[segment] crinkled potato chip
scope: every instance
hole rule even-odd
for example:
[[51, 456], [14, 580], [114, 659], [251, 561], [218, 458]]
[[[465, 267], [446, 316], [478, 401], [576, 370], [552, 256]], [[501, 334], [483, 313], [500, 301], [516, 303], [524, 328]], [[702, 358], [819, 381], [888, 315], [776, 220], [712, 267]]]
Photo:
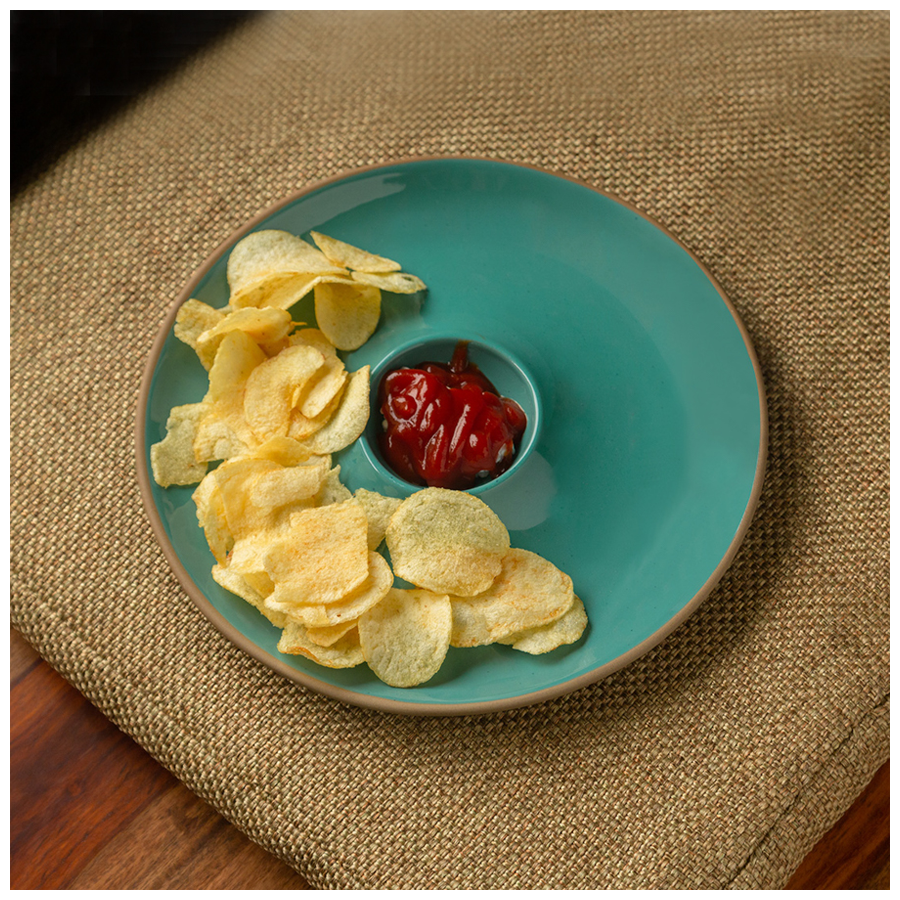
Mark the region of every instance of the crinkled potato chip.
[[297, 466], [283, 467], [272, 461], [250, 457], [240, 457], [225, 462], [214, 471], [223, 501], [228, 528], [236, 539], [262, 532], [275, 531], [287, 524], [286, 519], [295, 510], [311, 506], [330, 469], [330, 460], [326, 457], [317, 457]]
[[396, 575], [417, 586], [437, 592], [463, 596], [479, 594], [490, 586], [501, 570], [503, 559], [510, 547], [509, 533], [499, 518], [483, 501], [468, 493], [440, 488], [426, 488], [413, 494], [403, 501], [391, 518], [386, 531], [387, 544]]
[[209, 377], [209, 388], [204, 401], [206, 408], [199, 422], [194, 445], [195, 458], [199, 461], [225, 459], [239, 454], [259, 443], [244, 417], [244, 395], [247, 382], [251, 374], [267, 357], [251, 337], [239, 331], [233, 331], [226, 335], [219, 346]]
[[294, 602], [288, 595], [289, 589], [276, 585], [273, 594], [266, 599], [266, 605], [273, 610], [284, 612], [290, 620], [298, 621], [310, 628], [326, 628], [358, 620], [361, 615], [381, 601], [393, 586], [393, 574], [388, 564], [380, 554], [369, 552], [369, 573], [364, 582], [357, 588], [338, 600], [329, 603], [307, 604]]
[[267, 459], [277, 463], [282, 466], [292, 466], [302, 464], [315, 457], [307, 447], [300, 442], [288, 437], [278, 436], [265, 441], [245, 454], [247, 458]]
[[311, 642], [321, 647], [328, 647], [332, 645], [351, 630], [357, 627], [357, 619], [330, 626], [307, 628], [307, 636]]
[[263, 555], [263, 567], [272, 579], [278, 599], [297, 604], [327, 603], [341, 599], [365, 581], [369, 574], [369, 553], [366, 539], [367, 527], [365, 512], [357, 501], [352, 499], [341, 503], [301, 510], [291, 514], [289, 525]]
[[350, 351], [360, 348], [376, 330], [381, 315], [381, 290], [372, 285], [321, 283], [314, 288], [316, 318], [319, 328], [339, 350]]
[[320, 665], [332, 668], [350, 668], [361, 664], [365, 661], [359, 640], [358, 630], [352, 628], [338, 640], [327, 646], [321, 646], [312, 640], [305, 626], [296, 622], [288, 622], [284, 629], [276, 649], [283, 654], [305, 656]]
[[274, 308], [247, 308], [236, 310], [223, 317], [214, 325], [199, 335], [196, 342], [200, 349], [206, 351], [210, 350], [214, 353], [226, 334], [232, 331], [242, 331], [262, 347], [266, 347], [288, 337], [294, 326], [290, 314], [285, 310]]
[[360, 617], [358, 628], [363, 653], [370, 668], [384, 682], [395, 687], [410, 687], [426, 682], [438, 672], [445, 658], [450, 645], [452, 618], [449, 597], [424, 590], [405, 590], [392, 588], [382, 601]]
[[352, 498], [353, 494], [349, 490], [340, 480], [341, 467], [338, 465], [331, 469], [325, 479], [316, 497], [316, 505], [320, 506], [324, 506], [343, 502]]
[[155, 480], [161, 486], [198, 484], [203, 478], [207, 469], [206, 461], [198, 462], [193, 450], [200, 420], [207, 409], [202, 402], [173, 407], [167, 420], [165, 438], [151, 447], [151, 464]]
[[308, 383], [304, 391], [298, 399], [297, 406], [301, 415], [311, 420], [316, 420], [326, 409], [335, 409], [348, 378], [348, 374], [342, 360], [335, 355], [325, 355], [324, 364]]
[[368, 544], [370, 550], [376, 550], [384, 539], [388, 523], [401, 502], [399, 498], [387, 497], [375, 492], [360, 488], [353, 495], [362, 505], [366, 513], [368, 524]]
[[364, 430], [369, 417], [369, 384], [370, 366], [365, 366], [350, 375], [337, 408], [329, 421], [304, 442], [312, 453], [323, 455], [334, 453], [348, 446], [358, 439]]
[[234, 538], [227, 526], [224, 504], [214, 471], [207, 474], [193, 493], [192, 498], [196, 506], [198, 520], [211, 551], [219, 564], [224, 564], [234, 545]]
[[570, 609], [574, 601], [574, 596], [571, 578], [537, 554], [519, 549], [512, 549], [503, 557], [501, 571], [488, 589], [478, 595], [466, 597], [451, 596], [453, 615], [453, 631], [451, 642], [454, 647], [470, 647], [493, 643], [516, 633], [544, 625], [557, 619]]
[[344, 391], [340, 391], [324, 409], [313, 418], [307, 417], [296, 407], [291, 410], [288, 428], [288, 437], [304, 444], [310, 452], [314, 452], [314, 447], [304, 442], [321, 429], [330, 421], [342, 398]]
[[227, 265], [227, 279], [231, 290], [229, 304], [234, 309], [248, 307], [273, 307], [288, 309], [305, 296], [323, 276], [347, 277], [348, 273], [345, 268], [330, 263], [321, 251], [294, 235], [279, 230], [265, 230], [252, 233], [239, 241], [230, 254]]
[[194, 349], [205, 369], [210, 370], [214, 360], [217, 346], [201, 346], [199, 342], [200, 336], [216, 326], [226, 315], [226, 310], [216, 309], [201, 301], [194, 299], [189, 299], [177, 310], [174, 333], [177, 338]]
[[320, 329], [314, 328], [304, 328], [294, 332], [289, 339], [291, 345], [304, 344], [309, 344], [322, 352], [326, 357], [330, 355], [335, 357], [337, 350]]
[[307, 344], [287, 348], [276, 356], [266, 360], [257, 366], [248, 377], [243, 399], [244, 417], [259, 442], [275, 437], [288, 436], [295, 399], [300, 395], [307, 384], [324, 364], [325, 358], [321, 352]]
[[353, 281], [367, 284], [392, 293], [403, 294], [409, 294], [427, 290], [426, 285], [416, 276], [408, 273], [396, 272], [388, 274], [373, 274], [356, 271], [351, 272]]
[[255, 589], [242, 575], [221, 565], [215, 565], [212, 570], [212, 576], [219, 585], [238, 596], [253, 606], [275, 626], [284, 629], [288, 624], [287, 617], [282, 613], [267, 608], [264, 603], [265, 596]]
[[234, 540], [232, 547], [229, 551], [226, 563], [229, 569], [239, 573], [247, 578], [258, 575], [264, 575], [271, 581], [265, 567], [265, 557], [273, 543], [272, 535], [264, 532], [258, 532]]
[[576, 596], [573, 604], [567, 612], [553, 622], [514, 634], [500, 640], [499, 643], [511, 645], [514, 649], [534, 655], [544, 654], [565, 645], [574, 643], [580, 639], [587, 625], [587, 616], [582, 601]]
[[335, 265], [367, 273], [387, 273], [401, 270], [401, 265], [389, 259], [375, 255], [346, 243], [312, 230], [311, 235], [315, 243], [327, 258]]

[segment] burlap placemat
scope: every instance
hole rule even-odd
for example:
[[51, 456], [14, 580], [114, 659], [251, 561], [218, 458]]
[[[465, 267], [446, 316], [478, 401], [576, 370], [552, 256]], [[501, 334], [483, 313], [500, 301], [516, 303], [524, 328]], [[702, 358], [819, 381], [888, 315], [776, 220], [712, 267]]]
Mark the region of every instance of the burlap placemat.
[[[888, 756], [888, 178], [889, 24], [887, 14], [311, 13], [263, 15], [79, 145], [14, 201], [12, 215], [12, 621], [57, 669], [176, 775], [248, 834], [321, 887], [398, 888], [778, 887]], [[195, 267], [234, 228], [281, 197], [342, 169], [419, 154], [472, 154], [535, 164], [586, 180], [621, 196], [666, 225], [712, 270], [744, 318], [758, 351], [768, 390], [771, 435], [769, 471], [758, 514], [732, 569], [701, 609], [655, 651], [598, 685], [534, 708], [468, 719], [402, 718], [343, 706], [288, 683], [234, 648], [196, 611], [165, 564], [142, 508], [135, 478], [133, 426], [141, 368], [166, 310]]]

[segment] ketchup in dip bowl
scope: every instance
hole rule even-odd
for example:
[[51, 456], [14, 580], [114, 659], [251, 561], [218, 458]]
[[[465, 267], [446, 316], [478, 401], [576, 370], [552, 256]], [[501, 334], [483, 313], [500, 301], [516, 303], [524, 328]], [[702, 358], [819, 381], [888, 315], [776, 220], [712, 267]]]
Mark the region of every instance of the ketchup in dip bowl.
[[409, 482], [425, 486], [464, 490], [495, 478], [507, 470], [514, 460], [527, 424], [526, 414], [514, 400], [500, 396], [497, 389], [468, 357], [468, 341], [458, 341], [450, 363], [423, 362], [413, 367], [397, 368], [386, 373], [379, 384], [378, 403], [383, 420], [380, 445], [383, 456], [396, 473]]

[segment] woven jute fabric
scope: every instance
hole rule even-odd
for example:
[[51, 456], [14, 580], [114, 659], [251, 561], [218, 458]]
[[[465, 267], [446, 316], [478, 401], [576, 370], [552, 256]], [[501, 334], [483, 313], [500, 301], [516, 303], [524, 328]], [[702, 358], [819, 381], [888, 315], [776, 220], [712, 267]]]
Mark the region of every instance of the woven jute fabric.
[[[15, 198], [12, 209], [11, 560], [12, 621], [59, 671], [198, 795], [320, 888], [698, 888], [782, 886], [820, 835], [837, 820], [888, 755], [889, 690], [888, 443], [889, 20], [886, 13], [301, 12], [264, 14], [211, 48], [83, 141]], [[144, 363], [159, 325], [190, 274], [222, 240], [256, 213], [310, 183], [350, 168], [419, 155], [472, 155], [527, 163], [577, 177], [623, 198], [669, 228], [713, 272], [749, 329], [766, 382], [770, 421], [769, 471], [757, 514], [733, 566], [701, 609], [656, 649], [605, 681], [549, 703], [504, 713], [453, 719], [400, 717], [341, 705], [286, 681], [229, 644], [187, 599], [155, 542], [137, 490], [133, 441], [136, 399]]]

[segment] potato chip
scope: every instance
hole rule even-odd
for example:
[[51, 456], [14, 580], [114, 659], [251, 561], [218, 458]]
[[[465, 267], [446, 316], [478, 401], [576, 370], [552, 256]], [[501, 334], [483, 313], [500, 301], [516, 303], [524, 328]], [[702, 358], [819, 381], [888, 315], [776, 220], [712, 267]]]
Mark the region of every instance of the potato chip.
[[250, 307], [273, 307], [288, 309], [306, 295], [323, 276], [347, 277], [347, 270], [329, 262], [321, 251], [299, 238], [284, 231], [264, 230], [252, 233], [239, 241], [230, 254], [227, 265], [227, 279], [231, 290], [229, 304], [234, 309]]
[[168, 417], [166, 426], [167, 432], [165, 438], [151, 447], [151, 466], [155, 480], [162, 487], [173, 485], [186, 485], [199, 483], [207, 472], [207, 462], [198, 462], [194, 453], [194, 445], [200, 420], [207, 410], [202, 402], [173, 407]]
[[475, 595], [487, 589], [501, 570], [503, 558], [509, 550], [510, 542], [508, 531], [494, 512], [482, 501], [468, 493], [440, 488], [426, 488], [413, 494], [403, 501], [391, 518], [386, 531], [386, 539], [396, 575], [417, 586], [437, 592], [463, 596]]
[[242, 331], [264, 348], [288, 337], [294, 326], [290, 314], [285, 310], [273, 308], [247, 308], [233, 311], [219, 320], [216, 324], [199, 335], [197, 339], [198, 350], [215, 352], [225, 335], [232, 331]]
[[352, 628], [338, 640], [327, 646], [318, 645], [309, 636], [308, 630], [302, 624], [295, 622], [287, 622], [276, 649], [283, 654], [305, 656], [320, 665], [332, 668], [350, 668], [361, 664], [365, 661], [359, 640], [358, 630]]
[[513, 634], [499, 640], [499, 643], [511, 645], [514, 649], [534, 655], [544, 654], [565, 645], [574, 643], [580, 639], [587, 625], [587, 615], [582, 601], [576, 596], [570, 609], [559, 618], [547, 624]]
[[369, 382], [370, 366], [365, 366], [350, 375], [339, 404], [327, 424], [306, 439], [305, 443], [312, 453], [322, 455], [337, 452], [353, 443], [364, 431], [369, 415]]
[[194, 299], [189, 299], [177, 311], [174, 332], [176, 337], [194, 349], [205, 369], [209, 370], [214, 360], [217, 346], [200, 346], [199, 341], [200, 336], [214, 327], [226, 316], [226, 310], [216, 309], [201, 301]]
[[353, 496], [349, 490], [340, 480], [341, 467], [338, 465], [331, 469], [325, 479], [316, 497], [316, 505], [320, 506], [324, 506], [343, 502], [352, 498]]
[[316, 286], [314, 290], [316, 320], [319, 328], [339, 350], [350, 351], [360, 348], [376, 330], [381, 312], [381, 291], [376, 287], [368, 285], [325, 283]]
[[376, 255], [312, 230], [311, 235], [315, 243], [327, 258], [335, 265], [367, 273], [387, 273], [401, 270], [401, 264]]
[[351, 275], [353, 281], [373, 286], [392, 293], [403, 294], [410, 294], [427, 290], [426, 286], [418, 277], [408, 273], [396, 272], [388, 274], [375, 274], [353, 271]]
[[315, 457], [304, 444], [289, 437], [278, 436], [270, 439], [247, 451], [243, 456], [259, 459], [267, 459], [277, 463], [282, 466], [288, 466], [299, 465]]
[[227, 526], [224, 504], [214, 471], [207, 474], [193, 493], [192, 498], [196, 506], [198, 520], [211, 551], [219, 564], [224, 565], [234, 545], [234, 538]]
[[249, 376], [267, 357], [249, 336], [240, 331], [232, 331], [225, 336], [219, 346], [209, 377], [209, 388], [204, 401], [206, 408], [199, 422], [194, 445], [195, 458], [199, 461], [231, 458], [260, 443], [244, 418], [244, 395]]
[[369, 667], [384, 682], [395, 687], [410, 687], [426, 682], [438, 672], [449, 650], [452, 619], [449, 597], [424, 590], [406, 590], [392, 588], [383, 600], [360, 617], [358, 628], [362, 650]]
[[282, 613], [267, 608], [264, 603], [264, 595], [258, 591], [241, 575], [221, 565], [215, 565], [212, 570], [212, 575], [214, 579], [220, 586], [233, 593], [252, 605], [274, 625], [280, 628], [285, 628], [288, 624], [287, 617]]
[[375, 551], [384, 539], [388, 523], [401, 502], [399, 498], [387, 497], [375, 492], [360, 488], [353, 495], [362, 505], [366, 513], [368, 524], [367, 536], [369, 549]]
[[[307, 628], [307, 636], [311, 642], [321, 647], [327, 647], [331, 646], [351, 630], [357, 628], [358, 618], [350, 621], [328, 626]], [[358, 634], [356, 639], [358, 642]]]
[[292, 412], [296, 400], [310, 380], [324, 364], [325, 356], [311, 346], [301, 345], [287, 348], [276, 356], [261, 363], [251, 372], [247, 380], [243, 400], [244, 418], [258, 441], [288, 435]]
[[512, 548], [503, 558], [501, 572], [487, 590], [475, 596], [465, 597], [450, 596], [453, 613], [453, 634], [451, 640], [452, 646], [467, 647], [489, 644], [519, 632], [545, 625], [557, 619], [570, 609], [574, 601], [574, 596], [571, 579], [551, 563], [533, 552]]
[[273, 543], [272, 534], [264, 531], [249, 534], [234, 540], [226, 561], [228, 568], [248, 578], [252, 576], [263, 575], [271, 582], [271, 577], [266, 570], [265, 563], [266, 556]]
[[294, 332], [289, 339], [291, 345], [303, 344], [307, 344], [312, 346], [319, 350], [327, 357], [336, 355], [337, 351], [335, 347], [328, 339], [321, 330], [314, 328], [303, 328]]
[[341, 503], [301, 510], [292, 514], [289, 525], [278, 541], [274, 542], [263, 555], [263, 568], [273, 580], [278, 598], [294, 604], [328, 603], [343, 598], [366, 580], [369, 575], [369, 554], [366, 540], [367, 526], [365, 514], [360, 504], [352, 499]]
[[297, 621], [308, 627], [325, 628], [355, 621], [364, 613], [382, 600], [393, 586], [393, 575], [388, 564], [380, 554], [370, 552], [368, 556], [369, 572], [363, 583], [348, 594], [333, 602], [308, 604], [295, 602], [289, 594], [289, 589], [277, 584], [274, 591], [265, 601], [270, 609], [284, 612], [290, 620]]
[[314, 422], [326, 409], [335, 409], [348, 378], [343, 361], [335, 355], [325, 355], [323, 365], [308, 383], [304, 391], [299, 397], [296, 405], [301, 415]]
[[227, 525], [232, 535], [238, 539], [260, 532], [275, 531], [287, 524], [286, 517], [299, 508], [313, 506], [314, 499], [330, 469], [330, 460], [325, 457], [317, 457], [295, 466], [285, 467], [269, 460], [250, 457], [241, 457], [224, 462], [214, 473], [222, 497]]
[[343, 390], [332, 399], [325, 409], [312, 418], [306, 416], [296, 407], [291, 410], [287, 436], [301, 443], [312, 453], [314, 449], [313, 445], [307, 445], [305, 442], [325, 426], [332, 418], [342, 398]]

